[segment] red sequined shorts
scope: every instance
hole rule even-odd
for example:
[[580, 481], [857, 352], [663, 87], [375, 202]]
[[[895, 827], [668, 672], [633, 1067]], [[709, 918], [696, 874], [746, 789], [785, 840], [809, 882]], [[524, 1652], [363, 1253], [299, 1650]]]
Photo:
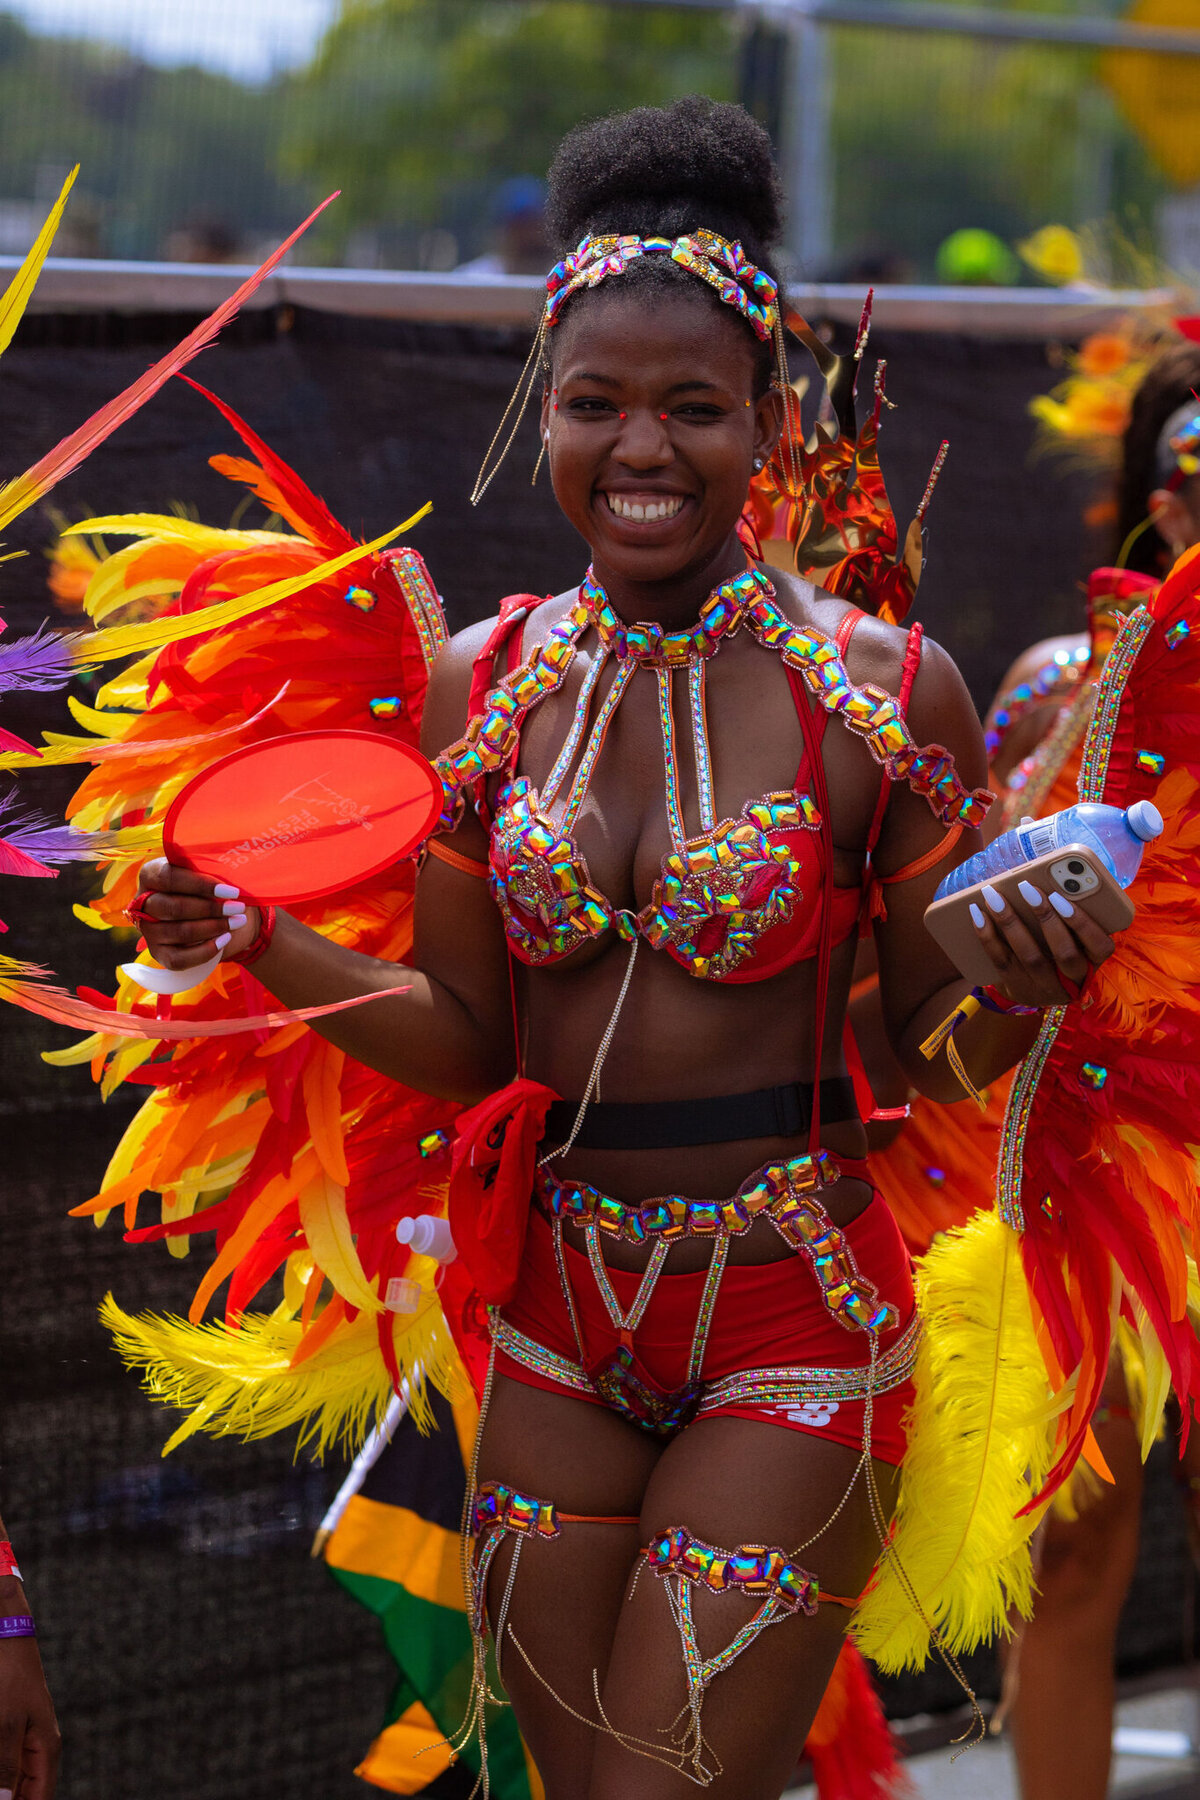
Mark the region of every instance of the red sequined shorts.
[[[869, 1341], [865, 1331], [849, 1329], [830, 1314], [809, 1259], [797, 1253], [774, 1263], [726, 1266], [718, 1291], [697, 1383], [680, 1409], [680, 1425], [694, 1418], [736, 1417], [765, 1422], [862, 1449], [866, 1424]], [[621, 1350], [621, 1338], [602, 1300], [588, 1257], [572, 1241], [574, 1227], [563, 1228], [563, 1258], [580, 1332], [577, 1340], [563, 1292], [554, 1246], [554, 1225], [533, 1207], [517, 1291], [496, 1322], [496, 1371], [522, 1384], [567, 1393], [595, 1405], [610, 1404], [588, 1375]], [[880, 1332], [871, 1409], [871, 1453], [886, 1464], [900, 1464], [907, 1444], [903, 1419], [912, 1397], [911, 1373], [919, 1331], [910, 1258], [886, 1203], [877, 1191], [862, 1213], [843, 1229], [859, 1271], [898, 1312], [897, 1327]], [[664, 1395], [687, 1395], [693, 1346], [706, 1277], [704, 1271], [661, 1275], [631, 1340], [638, 1372]], [[618, 1305], [625, 1313], [633, 1306], [641, 1276], [612, 1268], [607, 1272]]]

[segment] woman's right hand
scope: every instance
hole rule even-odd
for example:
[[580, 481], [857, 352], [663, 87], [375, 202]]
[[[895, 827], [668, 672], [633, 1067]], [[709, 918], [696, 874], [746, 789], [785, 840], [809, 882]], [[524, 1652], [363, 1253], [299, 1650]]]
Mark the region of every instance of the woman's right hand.
[[140, 929], [150, 953], [163, 968], [182, 971], [203, 964], [217, 954], [234, 958], [250, 947], [260, 930], [259, 910], [243, 901], [235, 887], [174, 865], [161, 858], [146, 863], [140, 870], [138, 899], [130, 910], [131, 921]]
[[61, 1752], [61, 1743], [53, 1703], [47, 1688], [35, 1638], [21, 1638], [0, 1642], [0, 1800], [36, 1800], [53, 1800]]

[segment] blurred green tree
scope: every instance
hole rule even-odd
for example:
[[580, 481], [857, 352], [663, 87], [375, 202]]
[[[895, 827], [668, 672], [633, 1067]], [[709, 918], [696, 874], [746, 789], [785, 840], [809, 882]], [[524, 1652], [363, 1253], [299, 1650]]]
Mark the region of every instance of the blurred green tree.
[[96, 44], [35, 35], [14, 17], [0, 13], [0, 201], [49, 203], [68, 167], [80, 161], [82, 173], [61, 234], [62, 253], [152, 258], [162, 256], [172, 234], [185, 230], [228, 244], [228, 254], [247, 254], [301, 216], [309, 189], [280, 174], [275, 151], [281, 133], [280, 115], [290, 100], [286, 81], [258, 89], [205, 69], [154, 67], [125, 51]]
[[344, 0], [341, 15], [328, 32], [311, 67], [295, 80], [286, 116], [282, 154], [284, 169], [321, 187], [341, 186], [344, 194], [327, 232], [391, 228], [393, 254], [425, 226], [449, 227], [465, 256], [480, 248], [487, 231], [489, 198], [504, 179], [523, 174], [543, 175], [560, 137], [577, 122], [639, 104], [662, 104], [693, 91], [734, 98], [736, 65], [733, 17], [685, 8], [606, 6], [587, 0]]

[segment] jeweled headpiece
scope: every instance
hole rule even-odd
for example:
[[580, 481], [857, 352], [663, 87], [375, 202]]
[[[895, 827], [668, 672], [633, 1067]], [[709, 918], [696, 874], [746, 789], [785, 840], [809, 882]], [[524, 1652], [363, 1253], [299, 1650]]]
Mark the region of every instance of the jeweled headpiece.
[[[514, 439], [541, 368], [547, 333], [558, 322], [565, 304], [575, 293], [596, 287], [611, 276], [622, 274], [645, 256], [663, 255], [707, 284], [723, 302], [737, 309], [761, 341], [774, 345], [778, 381], [785, 400], [785, 445], [794, 463], [799, 411], [788, 382], [786, 352], [776, 279], [748, 259], [740, 242], [729, 240], [703, 227], [676, 237], [612, 233], [587, 237], [552, 269], [547, 278], [547, 296], [533, 344], [517, 386], [485, 456], [470, 501], [476, 505], [497, 472]], [[540, 454], [533, 473], [535, 482], [542, 458]]]
[[645, 256], [665, 255], [712, 287], [722, 301], [738, 309], [762, 341], [771, 342], [779, 319], [778, 284], [768, 273], [749, 261], [740, 242], [732, 242], [704, 228], [677, 237], [610, 234], [585, 237], [577, 248], [555, 266], [548, 275], [544, 321], [547, 328], [555, 325], [567, 300], [580, 289], [593, 288], [611, 276], [621, 274]]

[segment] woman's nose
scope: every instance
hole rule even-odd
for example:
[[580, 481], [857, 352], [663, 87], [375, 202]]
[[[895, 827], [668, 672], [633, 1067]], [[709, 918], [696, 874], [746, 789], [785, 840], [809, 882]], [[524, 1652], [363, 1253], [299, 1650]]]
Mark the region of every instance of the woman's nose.
[[669, 430], [669, 415], [648, 407], [631, 409], [622, 415], [616, 450], [617, 459], [631, 467], [641, 468], [665, 466], [674, 460], [674, 451]]

